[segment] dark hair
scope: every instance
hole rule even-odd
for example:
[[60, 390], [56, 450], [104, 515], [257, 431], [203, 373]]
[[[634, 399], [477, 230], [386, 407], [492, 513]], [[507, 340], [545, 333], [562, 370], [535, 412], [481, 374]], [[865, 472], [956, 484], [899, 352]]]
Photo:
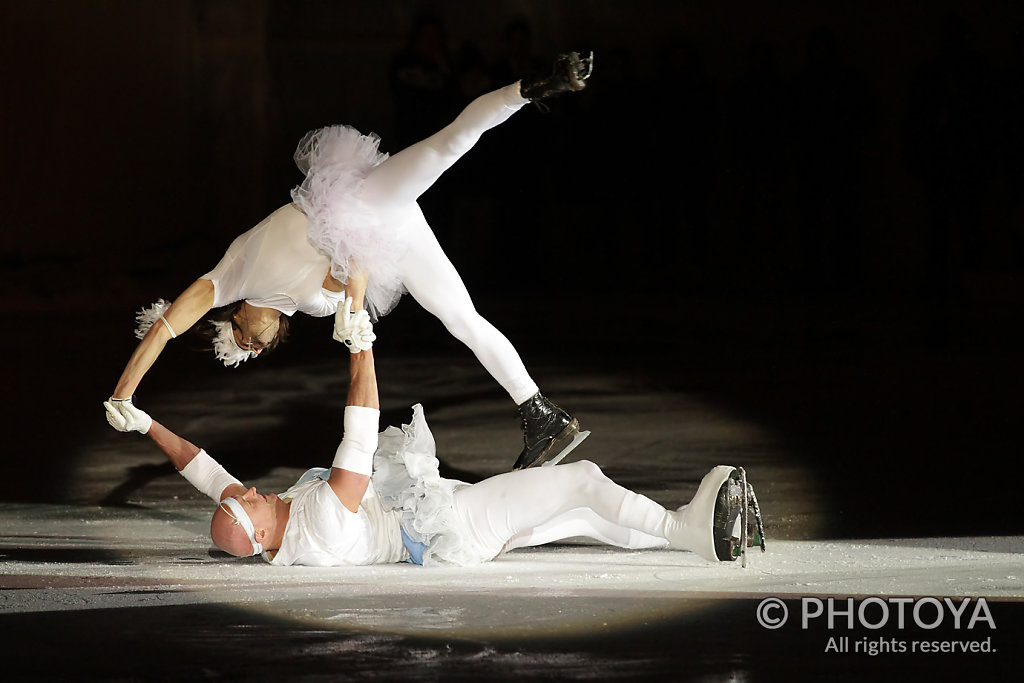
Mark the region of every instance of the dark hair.
[[[211, 322], [229, 322], [233, 329], [238, 329], [237, 324], [234, 319], [235, 314], [241, 309], [244, 301], [240, 301], [213, 309], [195, 326], [196, 333], [210, 344], [203, 350], [213, 350], [213, 342], [217, 335], [217, 329]], [[270, 353], [281, 343], [287, 340], [290, 329], [290, 317], [282, 313], [279, 318], [279, 326], [274, 338], [264, 349], [261, 353]]]

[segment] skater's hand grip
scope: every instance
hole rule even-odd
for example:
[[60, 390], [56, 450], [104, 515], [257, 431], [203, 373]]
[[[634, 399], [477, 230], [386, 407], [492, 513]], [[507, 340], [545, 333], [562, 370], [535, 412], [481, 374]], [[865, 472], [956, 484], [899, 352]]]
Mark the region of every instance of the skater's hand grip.
[[131, 398], [119, 399], [112, 397], [103, 403], [106, 413], [106, 417], [109, 424], [118, 431], [123, 432], [137, 431], [143, 434], [148, 432], [152, 424], [152, 419], [148, 414], [134, 406]]
[[363, 308], [352, 314], [353, 301], [352, 297], [347, 297], [336, 312], [333, 339], [345, 344], [353, 354], [370, 349], [376, 337], [368, 312]]

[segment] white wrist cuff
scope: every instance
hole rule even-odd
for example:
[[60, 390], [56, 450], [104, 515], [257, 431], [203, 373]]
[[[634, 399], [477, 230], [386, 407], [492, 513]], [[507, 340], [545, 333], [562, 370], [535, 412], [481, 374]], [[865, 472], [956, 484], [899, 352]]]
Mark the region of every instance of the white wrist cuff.
[[242, 485], [240, 481], [231, 475], [204, 450], [200, 451], [179, 473], [197, 489], [218, 503], [221, 502], [221, 495], [225, 488], [232, 484]]
[[344, 437], [339, 446], [332, 467], [348, 470], [360, 474], [371, 475], [373, 468], [373, 456], [377, 447], [380, 410], [371, 408], [351, 405], [346, 407], [344, 418]]

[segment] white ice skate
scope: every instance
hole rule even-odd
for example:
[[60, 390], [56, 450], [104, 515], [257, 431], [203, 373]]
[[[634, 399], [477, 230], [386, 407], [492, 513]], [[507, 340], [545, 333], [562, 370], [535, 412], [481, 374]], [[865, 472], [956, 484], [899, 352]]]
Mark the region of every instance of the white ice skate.
[[[673, 531], [669, 540], [674, 547], [693, 551], [710, 561], [735, 561], [737, 557], [742, 557], [742, 565], [746, 567], [746, 548], [756, 543], [765, 551], [763, 524], [757, 500], [752, 487], [747, 483], [745, 469], [721, 465], [711, 470], [702, 480], [697, 492], [689, 504], [680, 508], [674, 514], [679, 524]], [[751, 521], [750, 512], [755, 517]]]

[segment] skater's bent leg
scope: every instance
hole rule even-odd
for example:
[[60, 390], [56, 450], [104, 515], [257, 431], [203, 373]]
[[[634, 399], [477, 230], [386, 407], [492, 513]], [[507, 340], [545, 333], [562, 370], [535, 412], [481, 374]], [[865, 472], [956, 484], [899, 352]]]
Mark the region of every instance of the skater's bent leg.
[[403, 282], [411, 295], [426, 310], [437, 317], [452, 335], [467, 345], [484, 367], [507, 392], [518, 405], [537, 393], [538, 388], [527, 371], [517, 351], [505, 336], [477, 312], [461, 278], [421, 216], [418, 224], [410, 232], [408, 252], [400, 265]]
[[451, 124], [426, 139], [414, 144], [392, 156], [372, 171], [364, 184], [364, 197], [371, 203], [405, 203], [414, 201], [463, 155], [473, 147], [484, 132], [506, 120], [527, 102], [519, 93], [519, 83], [476, 97]]
[[640, 549], [663, 548], [668, 545], [668, 540], [605, 520], [589, 508], [579, 508], [565, 513], [538, 527], [517, 533], [506, 545], [505, 550], [542, 545], [574, 537], [587, 537], [606, 544], [628, 549]]
[[585, 508], [611, 525], [597, 529], [608, 537], [613, 525], [637, 530], [649, 536], [665, 538], [665, 527], [670, 515], [662, 506], [613, 482], [592, 462], [581, 461], [548, 468], [527, 469], [498, 475], [456, 491], [454, 498], [455, 511], [483, 545], [498, 552], [519, 534], [541, 528], [573, 510]]

